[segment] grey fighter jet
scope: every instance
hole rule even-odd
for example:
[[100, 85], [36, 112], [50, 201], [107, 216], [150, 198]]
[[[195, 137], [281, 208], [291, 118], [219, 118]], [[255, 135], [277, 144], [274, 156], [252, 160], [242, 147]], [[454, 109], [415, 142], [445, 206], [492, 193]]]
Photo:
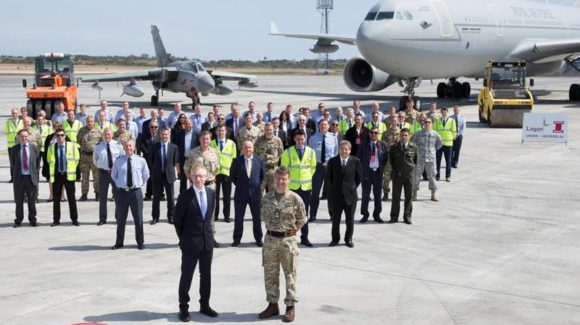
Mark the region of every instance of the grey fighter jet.
[[256, 87], [257, 76], [253, 75], [241, 74], [222, 71], [214, 71], [206, 70], [200, 61], [194, 60], [172, 62], [170, 55], [166, 51], [160, 36], [158, 26], [152, 25], [151, 30], [157, 61], [158, 68], [142, 71], [94, 75], [81, 78], [83, 82], [94, 82], [93, 88], [102, 89], [98, 82], [123, 81], [129, 81], [123, 87], [123, 94], [134, 97], [140, 97], [144, 95], [144, 91], [137, 85], [137, 81], [144, 80], [151, 80], [156, 94], [151, 96], [151, 106], [157, 106], [160, 90], [165, 90], [177, 93], [185, 93], [187, 97], [191, 98], [194, 105], [199, 103], [199, 95], [206, 95], [210, 93], [218, 95], [228, 95], [234, 91], [231, 87], [222, 82], [226, 80], [237, 80], [240, 87]]

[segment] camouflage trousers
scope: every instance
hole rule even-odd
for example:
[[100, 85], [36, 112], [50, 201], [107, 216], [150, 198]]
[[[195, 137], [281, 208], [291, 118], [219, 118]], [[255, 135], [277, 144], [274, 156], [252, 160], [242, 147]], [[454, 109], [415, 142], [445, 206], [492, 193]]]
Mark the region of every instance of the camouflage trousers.
[[390, 191], [390, 186], [392, 170], [392, 167], [390, 163], [391, 162], [387, 162], [384, 169], [383, 176], [383, 181], [382, 185], [383, 193], [384, 195], [388, 195]]
[[437, 191], [438, 187], [437, 188], [437, 183], [435, 179], [436, 171], [436, 161], [429, 162], [419, 159], [417, 162], [415, 169], [415, 178], [414, 191], [418, 191], [422, 176], [423, 171], [425, 170], [428, 178], [429, 184], [429, 190], [433, 191]]
[[88, 194], [89, 188], [89, 177], [92, 170], [93, 177], [93, 189], [95, 194], [99, 192], [99, 176], [98, 168], [94, 165], [93, 160], [93, 155], [88, 155], [82, 154], [80, 158], [79, 166], [81, 177], [81, 194], [85, 195]]
[[262, 180], [261, 189], [263, 194], [265, 189], [268, 192], [274, 189], [275, 185], [274, 178], [275, 171], [277, 167], [273, 167], [271, 168], [267, 167], [266, 169], [266, 173], [263, 182]]
[[288, 306], [294, 306], [298, 299], [296, 291], [296, 281], [299, 251], [297, 245], [296, 237], [277, 238], [266, 234], [262, 251], [263, 259], [264, 275], [266, 294], [266, 299], [268, 303], [277, 304], [279, 300], [280, 294], [279, 286], [280, 280], [280, 265], [285, 275], [286, 283], [286, 296], [283, 302]]

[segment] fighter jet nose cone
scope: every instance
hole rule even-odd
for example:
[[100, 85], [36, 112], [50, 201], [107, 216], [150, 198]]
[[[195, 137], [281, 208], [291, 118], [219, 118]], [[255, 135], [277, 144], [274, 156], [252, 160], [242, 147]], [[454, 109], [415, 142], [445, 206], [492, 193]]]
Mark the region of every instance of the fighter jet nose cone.
[[215, 87], [215, 83], [213, 79], [209, 75], [205, 75], [205, 76], [200, 77], [197, 82], [197, 87], [196, 87], [198, 92], [205, 93], [209, 92]]

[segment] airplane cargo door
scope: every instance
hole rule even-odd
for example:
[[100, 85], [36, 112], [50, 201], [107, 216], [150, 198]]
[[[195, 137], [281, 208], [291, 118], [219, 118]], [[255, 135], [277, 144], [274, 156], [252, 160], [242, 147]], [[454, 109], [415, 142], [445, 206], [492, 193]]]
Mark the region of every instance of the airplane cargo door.
[[440, 28], [440, 33], [441, 37], [452, 37], [454, 28], [453, 22], [450, 14], [446, 4], [441, 0], [431, 0], [432, 5], [435, 10], [438, 20]]

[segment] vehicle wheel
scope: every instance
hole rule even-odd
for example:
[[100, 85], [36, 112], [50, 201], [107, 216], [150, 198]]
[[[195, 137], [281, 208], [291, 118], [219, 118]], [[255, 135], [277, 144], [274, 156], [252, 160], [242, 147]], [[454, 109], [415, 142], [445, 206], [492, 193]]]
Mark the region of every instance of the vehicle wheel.
[[[36, 113], [37, 114], [42, 110], [44, 109], [44, 101], [42, 100], [37, 100], [33, 102], [34, 104], [34, 110]], [[51, 119], [52, 115], [48, 113], [50, 113], [51, 112], [46, 112], [46, 119], [49, 120]]]
[[151, 98], [151, 106], [158, 106], [158, 96], [154, 95], [152, 95]]
[[580, 85], [576, 84], [572, 84], [570, 87], [569, 92], [569, 100], [572, 101], [576, 101], [580, 100]]
[[412, 99], [414, 100], [414, 105], [415, 109], [419, 111], [420, 113], [422, 110], [422, 99], [420, 97], [416, 96]]
[[492, 117], [492, 112], [490, 109], [488, 112], [487, 118], [487, 122], [490, 127], [493, 126]]
[[461, 98], [462, 96], [462, 89], [461, 84], [457, 82], [452, 85], [452, 97], [455, 98]]
[[483, 105], [479, 105], [478, 114], [479, 118], [479, 122], [482, 123], [487, 123], [487, 121], [483, 116]]
[[401, 96], [399, 102], [399, 111], [402, 111], [406, 109], [406, 101], [410, 98], [407, 96]]
[[468, 98], [470, 95], [471, 91], [471, 87], [469, 83], [467, 82], [465, 82], [461, 84], [461, 94], [463, 98]]
[[437, 97], [440, 98], [445, 98], [447, 93], [447, 85], [444, 83], [442, 82], [438, 84], [437, 89]]

